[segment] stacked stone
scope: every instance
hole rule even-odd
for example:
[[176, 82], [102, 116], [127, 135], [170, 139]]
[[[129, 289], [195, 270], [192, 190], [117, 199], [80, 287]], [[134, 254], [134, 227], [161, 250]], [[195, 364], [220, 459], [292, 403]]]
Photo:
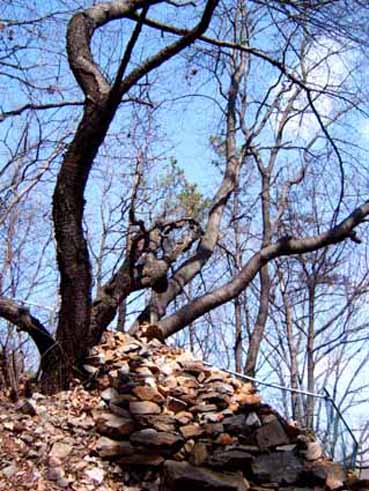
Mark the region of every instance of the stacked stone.
[[190, 485], [193, 491], [205, 489], [243, 491], [250, 488], [255, 491], [272, 490], [287, 491], [309, 489], [344, 489], [345, 475], [340, 466], [329, 462], [323, 457], [320, 444], [286, 421], [268, 405], [263, 403], [251, 384], [243, 382], [225, 372], [205, 365], [183, 350], [167, 346], [156, 339], [142, 338], [138, 339], [123, 333], [106, 333], [102, 344], [91, 352], [84, 367], [95, 381], [100, 392], [101, 402], [93, 412], [97, 432], [102, 435], [96, 443], [96, 453], [127, 468], [155, 468], [160, 479], [162, 491], [181, 490]]

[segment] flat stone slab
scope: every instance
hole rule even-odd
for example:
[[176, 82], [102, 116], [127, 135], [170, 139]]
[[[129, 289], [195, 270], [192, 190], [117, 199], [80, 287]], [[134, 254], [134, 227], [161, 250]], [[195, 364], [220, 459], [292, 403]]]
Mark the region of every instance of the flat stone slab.
[[224, 491], [246, 491], [249, 487], [247, 483], [240, 473], [215, 472], [203, 467], [196, 467], [184, 462], [166, 461], [164, 465], [163, 480], [161, 491]]
[[288, 485], [297, 482], [300, 476], [304, 470], [304, 466], [301, 460], [292, 452], [274, 452], [270, 454], [264, 454], [256, 457], [251, 465], [252, 472], [257, 482], [260, 483], [276, 482], [279, 484], [283, 484]]
[[262, 449], [269, 449], [269, 448], [288, 444], [291, 443], [289, 439], [283, 428], [282, 424], [277, 419], [259, 428], [256, 432], [256, 439], [258, 446]]

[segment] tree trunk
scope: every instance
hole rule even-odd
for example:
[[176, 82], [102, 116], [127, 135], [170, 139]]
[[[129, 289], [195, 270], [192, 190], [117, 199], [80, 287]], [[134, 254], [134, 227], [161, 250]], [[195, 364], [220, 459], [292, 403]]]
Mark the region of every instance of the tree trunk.
[[[309, 392], [314, 392], [315, 388], [315, 375], [314, 346], [314, 340], [315, 332], [314, 328], [315, 320], [315, 289], [314, 285], [309, 285], [309, 310], [307, 347], [307, 386]], [[310, 396], [307, 396], [306, 407], [306, 426], [309, 428], [313, 428], [314, 420], [314, 408], [315, 404], [314, 397]], [[309, 278], [309, 282], [311, 282], [312, 278]]]
[[234, 300], [235, 322], [235, 343], [234, 350], [235, 368], [236, 372], [242, 373], [242, 330], [241, 311], [241, 307], [239, 297]]
[[244, 370], [246, 375], [254, 377], [256, 372], [256, 365], [261, 343], [263, 339], [264, 335], [265, 326], [267, 319], [269, 307], [270, 280], [269, 277], [268, 266], [266, 265], [261, 268], [260, 275], [261, 290], [260, 292], [259, 309], [256, 322], [250, 338], [246, 361]]
[[[288, 297], [288, 293], [286, 289], [282, 271], [278, 270], [278, 275], [280, 279], [282, 287], [281, 292], [285, 314], [287, 337], [287, 341], [290, 359], [290, 384], [293, 389], [299, 389], [298, 376], [298, 364], [296, 343], [294, 342], [292, 309]], [[302, 417], [301, 398], [298, 393], [292, 392], [291, 395], [291, 411], [293, 419], [303, 425]]]
[[[255, 326], [249, 341], [249, 345], [245, 367], [245, 374], [254, 378], [256, 371], [257, 358], [263, 338], [269, 310], [269, 297], [271, 287], [270, 282], [268, 265], [266, 263], [261, 269], [259, 274], [260, 280], [260, 289], [259, 308]], [[271, 164], [268, 169], [264, 167], [258, 154], [255, 156], [262, 179], [262, 191], [261, 195], [262, 201], [263, 234], [262, 247], [268, 246], [271, 242], [271, 237], [272, 233], [271, 229], [270, 208], [270, 190]]]
[[56, 390], [60, 387], [66, 387], [75, 374], [75, 370], [96, 340], [90, 328], [91, 300], [91, 276], [89, 255], [83, 229], [84, 193], [85, 188], [92, 163], [105, 136], [113, 115], [111, 112], [99, 110], [95, 104], [87, 104], [82, 120], [77, 130], [76, 135], [66, 154], [58, 177], [53, 199], [53, 216], [57, 249], [57, 260], [60, 273], [60, 294], [62, 299], [56, 336], [57, 349], [48, 354], [43, 362], [43, 371], [42, 386], [46, 387], [48, 391]]

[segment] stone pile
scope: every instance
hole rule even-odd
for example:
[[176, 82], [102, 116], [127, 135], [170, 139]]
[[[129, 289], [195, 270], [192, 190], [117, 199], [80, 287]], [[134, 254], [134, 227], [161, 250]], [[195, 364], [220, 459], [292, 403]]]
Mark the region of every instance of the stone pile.
[[341, 467], [324, 458], [319, 443], [285, 420], [269, 406], [263, 403], [251, 384], [243, 382], [223, 371], [209, 367], [181, 349], [167, 346], [155, 338], [151, 339], [149, 328], [139, 339], [122, 333], [105, 333], [102, 344], [92, 350], [84, 368], [90, 375], [91, 387], [97, 387], [101, 400], [92, 412], [96, 430], [101, 436], [96, 440], [95, 451], [99, 456], [120, 465], [123, 469], [150, 470], [152, 478], [152, 488], [164, 491], [198, 490], [243, 491], [247, 489], [256, 491], [326, 490], [346, 489], [347, 477]]

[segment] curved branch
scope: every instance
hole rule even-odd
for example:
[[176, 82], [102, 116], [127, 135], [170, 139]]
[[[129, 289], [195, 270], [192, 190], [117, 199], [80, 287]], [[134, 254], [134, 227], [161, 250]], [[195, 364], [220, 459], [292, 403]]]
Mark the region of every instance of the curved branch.
[[39, 320], [30, 314], [29, 310], [23, 306], [18, 304], [14, 300], [4, 297], [0, 297], [0, 316], [15, 325], [20, 330], [29, 334], [35, 343], [39, 351], [41, 356], [45, 353], [55, 344], [55, 340], [53, 338]]
[[237, 155], [236, 132], [237, 117], [236, 114], [236, 101], [238, 96], [240, 83], [244, 74], [245, 59], [243, 59], [234, 69], [228, 91], [227, 123], [225, 148], [226, 158], [226, 166], [223, 179], [214, 197], [208, 216], [206, 228], [195, 253], [180, 266], [174, 273], [169, 282], [167, 290], [163, 293], [154, 295], [150, 303], [132, 326], [130, 332], [136, 332], [139, 328], [140, 323], [149, 318], [151, 307], [155, 303], [155, 310], [163, 316], [169, 303], [175, 299], [183, 290], [184, 286], [190, 282], [194, 277], [198, 275], [213, 253], [218, 240], [220, 224], [222, 219], [225, 208], [232, 194], [238, 186], [240, 170], [242, 166], [248, 142], [244, 146], [244, 155]]
[[[120, 303], [135, 291], [146, 288], [151, 288], [155, 291], [160, 289], [162, 282], [166, 287], [167, 281], [167, 274], [172, 264], [198, 240], [202, 230], [193, 219], [180, 219], [176, 221], [157, 223], [151, 230], [146, 232], [147, 236], [146, 241], [142, 231], [132, 238], [128, 247], [126, 257], [116, 274], [107, 282], [101, 288], [92, 304], [90, 326], [97, 343], [106, 328], [114, 318]], [[169, 241], [169, 232], [187, 226], [184, 235], [176, 241]], [[162, 255], [162, 259], [157, 258], [158, 253]]]
[[[126, 92], [143, 77], [155, 68], [157, 68], [165, 62], [186, 48], [193, 44], [196, 40], [200, 38], [207, 29], [210, 23], [213, 14], [219, 0], [208, 0], [199, 23], [192, 29], [185, 29], [182, 37], [164, 48], [146, 60], [139, 66], [135, 69], [122, 81], [120, 89], [121, 95]], [[145, 19], [138, 16], [137, 21], [145, 23]], [[126, 17], [130, 16], [127, 13]]]
[[265, 264], [278, 257], [311, 252], [343, 241], [348, 238], [358, 243], [359, 241], [354, 229], [369, 215], [369, 201], [366, 201], [363, 205], [357, 208], [344, 220], [336, 226], [321, 234], [312, 237], [298, 238], [286, 237], [281, 239], [276, 243], [263, 248], [252, 256], [247, 263], [233, 279], [221, 287], [197, 298], [190, 302], [174, 314], [162, 320], [159, 324], [165, 338], [182, 329], [207, 312], [237, 297], [250, 283]]
[[94, 100], [98, 100], [100, 96], [108, 94], [111, 88], [109, 83], [99, 67], [93, 58], [90, 45], [93, 34], [100, 27], [114, 20], [120, 19], [140, 8], [146, 6], [144, 5], [157, 3], [157, 1], [137, 0], [128, 0], [124, 1], [98, 4], [74, 15], [69, 23], [67, 33], [67, 48], [69, 63], [75, 77], [85, 95]]

